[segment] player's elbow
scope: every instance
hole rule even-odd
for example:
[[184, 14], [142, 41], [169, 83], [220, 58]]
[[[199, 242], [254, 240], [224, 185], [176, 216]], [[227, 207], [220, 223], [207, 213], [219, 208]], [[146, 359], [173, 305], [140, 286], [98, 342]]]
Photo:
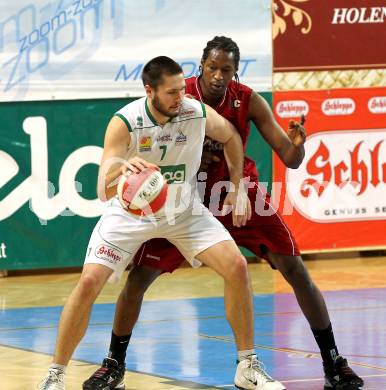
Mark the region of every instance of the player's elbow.
[[106, 192], [104, 188], [102, 189], [98, 187], [97, 190], [97, 195], [100, 201], [101, 200], [103, 202], [107, 201], [108, 199]]
[[97, 189], [97, 195], [100, 201], [105, 202], [112, 198], [115, 195], [112, 190], [105, 186], [98, 186]]
[[293, 160], [295, 161], [290, 161], [285, 163], [286, 167], [292, 169], [297, 169], [301, 164], [302, 160]]
[[285, 164], [287, 168], [294, 169], [298, 169], [301, 164], [304, 158], [304, 153], [300, 153], [302, 154], [290, 155], [284, 156], [284, 158], [282, 158], [283, 163]]

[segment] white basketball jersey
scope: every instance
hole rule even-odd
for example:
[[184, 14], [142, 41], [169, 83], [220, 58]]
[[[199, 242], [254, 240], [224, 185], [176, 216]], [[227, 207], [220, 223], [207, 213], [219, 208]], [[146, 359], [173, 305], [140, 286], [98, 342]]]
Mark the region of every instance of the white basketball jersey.
[[169, 185], [168, 197], [165, 210], [173, 213], [184, 210], [192, 204], [192, 195], [195, 191], [196, 185], [196, 175], [200, 165], [205, 134], [206, 114], [204, 104], [194, 99], [184, 98], [179, 115], [162, 126], [158, 125], [149, 110], [146, 96], [126, 105], [115, 114], [125, 122], [130, 132], [131, 140], [128, 157], [138, 156], [159, 166], [164, 177]]

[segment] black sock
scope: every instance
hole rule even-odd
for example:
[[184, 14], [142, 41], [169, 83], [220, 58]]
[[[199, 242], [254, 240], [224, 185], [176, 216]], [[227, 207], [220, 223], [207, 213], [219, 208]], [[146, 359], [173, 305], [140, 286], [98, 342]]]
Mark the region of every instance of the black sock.
[[113, 359], [118, 360], [117, 361], [119, 365], [123, 365], [125, 362], [126, 353], [129, 342], [131, 337], [131, 333], [128, 335], [122, 336], [118, 336], [113, 333], [112, 331], [111, 340], [109, 354], [108, 356]]
[[335, 359], [338, 354], [338, 350], [335, 341], [331, 323], [326, 329], [322, 330], [316, 330], [312, 329], [315, 339], [319, 347], [323, 361], [324, 365], [332, 365]]

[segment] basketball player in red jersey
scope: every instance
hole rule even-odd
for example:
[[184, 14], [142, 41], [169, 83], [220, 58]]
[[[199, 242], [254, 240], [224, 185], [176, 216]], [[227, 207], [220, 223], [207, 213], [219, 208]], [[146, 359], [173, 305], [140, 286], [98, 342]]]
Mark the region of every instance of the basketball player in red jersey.
[[[310, 326], [321, 353], [325, 377], [324, 390], [362, 390], [363, 382], [348, 365], [346, 360], [338, 353], [327, 308], [321, 292], [312, 280], [303, 262], [294, 238], [278, 212], [262, 213], [255, 212], [245, 227], [233, 227], [231, 215], [217, 217], [226, 226], [238, 245], [243, 246], [267, 260], [273, 268], [279, 270], [293, 289], [300, 307]], [[217, 112], [233, 123], [240, 133], [245, 148], [250, 129], [250, 120], [254, 123], [268, 143], [287, 167], [295, 169], [300, 165], [304, 157], [305, 129], [298, 123], [290, 120], [288, 133], [282, 130], [275, 120], [269, 106], [261, 96], [239, 82], [237, 74], [240, 56], [239, 49], [236, 43], [227, 37], [216, 37], [207, 43], [203, 52], [200, 76], [186, 79], [186, 93], [213, 107]], [[147, 242], [138, 252], [136, 259], [136, 267], [132, 269], [117, 304], [109, 354], [101, 367], [83, 384], [83, 389], [114, 389], [114, 383], [122, 384], [125, 368], [125, 357], [132, 330], [138, 318], [144, 293], [153, 281], [163, 272], [171, 272], [181, 265], [183, 257], [168, 241], [159, 239]], [[208, 140], [204, 150], [199, 181], [207, 177], [205, 196], [205, 205], [211, 209], [210, 197], [216, 195], [215, 190], [211, 193], [214, 184], [220, 181], [228, 181], [229, 177], [223, 155], [222, 145]], [[244, 165], [244, 177], [249, 177], [254, 186], [248, 190], [253, 210], [266, 210], [270, 208], [270, 199], [258, 184], [258, 174], [254, 161], [246, 157]], [[239, 388], [261, 390], [276, 389], [277, 381], [272, 380], [259, 365], [262, 380], [256, 384]], [[252, 356], [244, 355], [237, 357], [248, 364]], [[220, 194], [220, 199], [224, 198], [225, 194]], [[216, 206], [212, 211], [216, 214]]]

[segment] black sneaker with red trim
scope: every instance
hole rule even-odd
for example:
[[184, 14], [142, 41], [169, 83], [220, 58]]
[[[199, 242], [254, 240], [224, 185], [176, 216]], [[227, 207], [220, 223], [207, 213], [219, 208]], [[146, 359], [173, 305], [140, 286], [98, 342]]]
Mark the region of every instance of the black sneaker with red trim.
[[332, 366], [324, 365], [325, 381], [324, 390], [359, 390], [363, 389], [364, 381], [350, 368], [346, 359], [341, 356], [337, 356]]
[[115, 359], [109, 358], [108, 357], [103, 360], [102, 366], [92, 374], [90, 378], [86, 380], [83, 384], [83, 390], [109, 390], [118, 389], [122, 390], [125, 389], [124, 379], [125, 369], [125, 365], [119, 365]]

